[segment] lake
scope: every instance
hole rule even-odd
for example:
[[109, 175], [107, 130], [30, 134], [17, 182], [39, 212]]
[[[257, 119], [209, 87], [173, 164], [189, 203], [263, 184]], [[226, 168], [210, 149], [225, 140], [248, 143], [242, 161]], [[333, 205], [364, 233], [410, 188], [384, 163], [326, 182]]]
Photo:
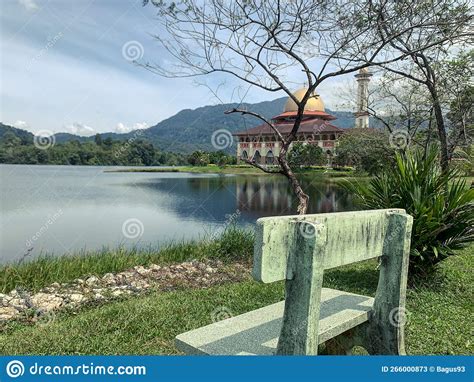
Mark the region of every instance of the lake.
[[[231, 221], [241, 226], [251, 226], [258, 217], [294, 214], [296, 210], [296, 201], [285, 178], [278, 176], [245, 176], [178, 173], [123, 173], [103, 172], [114, 167], [15, 165], [0, 165], [1, 189], [0, 248], [0, 262], [4, 263], [18, 260], [26, 256], [32, 258], [42, 253], [64, 255], [82, 250], [92, 250], [104, 247], [159, 245], [166, 242], [196, 238], [215, 234]], [[304, 177], [303, 184], [310, 196], [309, 213], [341, 211], [353, 209], [350, 195], [339, 186]]]

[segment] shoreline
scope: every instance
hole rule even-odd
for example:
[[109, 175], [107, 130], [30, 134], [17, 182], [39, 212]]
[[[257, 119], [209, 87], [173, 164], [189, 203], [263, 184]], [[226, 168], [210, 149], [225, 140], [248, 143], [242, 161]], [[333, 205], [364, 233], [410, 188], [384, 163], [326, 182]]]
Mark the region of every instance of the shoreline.
[[253, 250], [253, 232], [243, 228], [230, 226], [218, 237], [212, 237], [168, 243], [156, 248], [134, 248], [128, 249], [123, 247], [107, 248], [78, 253], [68, 256], [60, 256], [44, 255], [27, 261], [9, 263], [0, 265], [0, 294], [8, 293], [16, 288], [25, 289], [31, 292], [37, 292], [53, 283], [68, 283], [80, 278], [86, 278], [90, 276], [100, 277], [108, 273], [118, 273], [137, 266], [148, 266], [152, 264], [164, 265], [194, 260], [219, 260], [224, 262], [241, 261], [248, 261], [252, 258]]
[[[105, 173], [179, 173], [217, 174], [232, 175], [254, 175], [275, 176], [280, 174], [272, 174], [266, 173], [252, 166], [242, 165], [232, 165], [220, 167], [216, 165], [210, 165], [206, 166], [186, 166], [164, 167], [163, 168], [157, 167], [150, 168], [146, 167], [132, 167], [128, 168], [104, 170]], [[301, 170], [296, 172], [297, 175], [318, 175], [325, 178], [338, 177], [365, 177], [355, 175], [353, 169], [342, 169], [338, 170], [324, 168], [326, 167], [316, 166], [315, 167]]]

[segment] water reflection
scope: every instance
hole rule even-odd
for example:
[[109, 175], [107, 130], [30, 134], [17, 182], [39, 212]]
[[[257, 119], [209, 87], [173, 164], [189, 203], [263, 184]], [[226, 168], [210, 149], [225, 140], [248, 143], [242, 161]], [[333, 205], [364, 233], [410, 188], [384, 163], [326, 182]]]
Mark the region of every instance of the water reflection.
[[[156, 246], [164, 242], [200, 237], [225, 223], [228, 215], [241, 211], [238, 222], [242, 225], [254, 224], [256, 219], [263, 216], [287, 215], [296, 213], [297, 202], [286, 179], [281, 176], [229, 176], [202, 174], [170, 173], [105, 173], [103, 167], [1, 165], [0, 170], [2, 181], [0, 185], [0, 262], [8, 262], [22, 257], [28, 249], [28, 243], [34, 242], [33, 257], [45, 252], [62, 255], [82, 249], [96, 249], [105, 246], [115, 247], [120, 244], [128, 246], [149, 245]], [[337, 184], [325, 183], [310, 177], [300, 179], [310, 198], [308, 213], [318, 213], [349, 210], [353, 209], [350, 195]], [[134, 241], [123, 236], [122, 223], [131, 218], [139, 219], [144, 224], [144, 234]], [[60, 217], [45, 228], [45, 223], [60, 210]]]
[[[296, 214], [297, 201], [287, 180], [281, 176], [210, 176], [206, 177], [192, 177], [177, 179], [158, 179], [137, 184], [138, 186], [149, 189], [155, 193], [170, 194], [175, 203], [169, 204], [169, 208], [181, 216], [188, 216], [192, 215], [205, 220], [224, 221], [226, 215], [238, 209], [246, 221], [253, 222], [256, 218], [264, 216]], [[319, 178], [305, 177], [301, 179], [303, 187], [310, 197], [308, 213], [322, 213], [352, 210], [352, 201], [350, 195], [341, 187], [336, 184], [323, 182]]]

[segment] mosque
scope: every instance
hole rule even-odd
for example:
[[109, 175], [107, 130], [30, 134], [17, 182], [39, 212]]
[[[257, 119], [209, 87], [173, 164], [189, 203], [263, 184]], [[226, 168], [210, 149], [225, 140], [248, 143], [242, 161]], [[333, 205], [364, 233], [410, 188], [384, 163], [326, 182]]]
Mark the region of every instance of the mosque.
[[[321, 96], [315, 93], [307, 102], [304, 109], [303, 119], [299, 128], [295, 142], [317, 145], [326, 153], [329, 163], [333, 156], [337, 155], [337, 146], [339, 137], [347, 131], [330, 123], [337, 118], [326, 112]], [[281, 143], [272, 128], [265, 123], [250, 129], [234, 133], [237, 139], [237, 157], [239, 161], [246, 160], [253, 160], [259, 164], [276, 164], [276, 157], [280, 154]], [[368, 84], [372, 75], [366, 68], [360, 70], [356, 77], [358, 83], [357, 96], [357, 106], [355, 128], [369, 128], [368, 101]], [[289, 96], [282, 113], [272, 118], [272, 122], [283, 136], [289, 134], [293, 126], [297, 113], [297, 104]], [[307, 88], [302, 88], [293, 93], [296, 99], [301, 100], [306, 92]]]

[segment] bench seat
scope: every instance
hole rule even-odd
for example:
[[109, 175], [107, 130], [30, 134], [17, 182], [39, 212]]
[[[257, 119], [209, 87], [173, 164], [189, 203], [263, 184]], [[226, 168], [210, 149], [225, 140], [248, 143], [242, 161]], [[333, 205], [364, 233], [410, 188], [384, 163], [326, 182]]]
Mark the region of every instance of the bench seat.
[[[179, 350], [187, 354], [230, 355], [271, 355], [275, 354], [282, 323], [284, 308], [284, 300], [277, 303], [181, 334], [176, 337], [176, 345]], [[319, 344], [367, 321], [374, 302], [373, 298], [332, 289], [322, 288], [319, 328]]]

